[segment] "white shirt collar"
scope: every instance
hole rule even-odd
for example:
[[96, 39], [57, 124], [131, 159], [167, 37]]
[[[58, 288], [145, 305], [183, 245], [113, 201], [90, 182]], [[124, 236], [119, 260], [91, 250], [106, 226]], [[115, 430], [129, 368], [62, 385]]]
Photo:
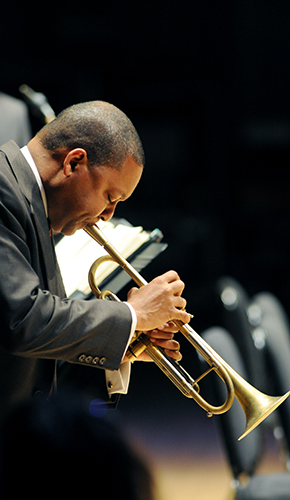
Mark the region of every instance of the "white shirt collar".
[[46, 217], [48, 217], [48, 213], [47, 202], [46, 196], [44, 188], [39, 172], [31, 154], [27, 146], [21, 147], [21, 151], [26, 160], [30, 166], [35, 176], [37, 183], [39, 187], [43, 202], [46, 215]]

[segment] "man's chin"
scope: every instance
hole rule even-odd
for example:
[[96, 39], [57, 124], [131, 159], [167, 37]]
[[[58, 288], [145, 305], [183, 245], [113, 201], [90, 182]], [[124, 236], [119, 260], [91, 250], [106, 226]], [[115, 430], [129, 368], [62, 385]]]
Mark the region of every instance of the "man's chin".
[[62, 234], [66, 236], [70, 236], [75, 234], [77, 230], [81, 229], [83, 228], [75, 228], [73, 229], [64, 229], [61, 231], [61, 235]]
[[76, 226], [64, 227], [61, 231], [62, 234], [66, 236], [70, 236], [74, 234], [75, 234], [75, 232], [79, 230], [84, 228], [86, 226], [83, 224], [79, 226], [81, 227]]

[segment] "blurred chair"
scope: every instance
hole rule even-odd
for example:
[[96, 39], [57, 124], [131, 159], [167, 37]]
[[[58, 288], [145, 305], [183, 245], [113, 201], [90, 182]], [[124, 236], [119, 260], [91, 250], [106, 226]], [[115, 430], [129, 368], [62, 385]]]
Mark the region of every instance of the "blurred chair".
[[16, 142], [19, 147], [26, 145], [32, 137], [32, 133], [28, 109], [25, 103], [21, 100], [4, 93], [0, 91], [0, 145], [9, 140], [12, 139]]
[[250, 303], [250, 298], [241, 284], [231, 277], [222, 277], [217, 282], [216, 288], [221, 314], [221, 319], [220, 323], [232, 336], [237, 344], [244, 361], [246, 364], [251, 384], [263, 392], [267, 392], [267, 381], [265, 378], [265, 354], [263, 350], [265, 346], [264, 342], [257, 337], [254, 341], [251, 331], [251, 327], [249, 323], [248, 310]]
[[[247, 369], [250, 383], [260, 390], [268, 394], [278, 396], [290, 391], [290, 330], [287, 315], [281, 303], [273, 294], [265, 292], [260, 293], [250, 298], [240, 283], [230, 277], [221, 277], [217, 283], [217, 291], [221, 308], [221, 323], [230, 333], [237, 344]], [[268, 425], [270, 420], [274, 435], [284, 452], [289, 456], [290, 444], [290, 402], [289, 397], [268, 420], [261, 425]], [[288, 458], [288, 466], [290, 469], [290, 462]]]
[[[242, 440], [238, 442], [238, 437], [242, 434], [245, 428], [245, 415], [236, 398], [231, 408], [226, 414], [214, 417], [220, 428], [222, 440], [233, 475], [231, 498], [238, 500], [290, 500], [290, 472], [285, 472], [274, 474], [257, 474], [257, 468], [263, 456], [263, 429], [260, 425]], [[202, 335], [206, 342], [246, 380], [248, 378], [244, 363], [235, 340], [225, 329], [217, 327], [208, 330]], [[213, 375], [212, 383], [209, 395], [214, 404], [221, 404], [225, 397], [225, 386], [216, 375]], [[200, 364], [206, 363], [202, 359]]]
[[[253, 326], [253, 337], [257, 336], [262, 338], [264, 335], [267, 376], [270, 394], [281, 395], [290, 390], [290, 332], [288, 319], [285, 311], [281, 303], [275, 296], [270, 293], [263, 292], [256, 295], [252, 298], [249, 308], [249, 319]], [[282, 425], [283, 434], [286, 441], [288, 450], [290, 450], [290, 397], [278, 409]], [[288, 459], [288, 469], [290, 467]]]

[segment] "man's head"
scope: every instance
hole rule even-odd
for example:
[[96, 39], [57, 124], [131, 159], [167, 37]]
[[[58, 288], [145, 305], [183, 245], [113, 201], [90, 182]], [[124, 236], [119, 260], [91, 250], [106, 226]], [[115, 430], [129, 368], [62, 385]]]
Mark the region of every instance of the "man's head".
[[123, 166], [124, 162], [129, 155], [138, 165], [143, 166], [145, 161], [143, 148], [140, 139], [136, 130], [129, 118], [120, 110], [116, 107], [108, 103], [101, 101], [92, 101], [71, 106], [59, 114], [56, 119], [51, 122], [47, 125], [39, 132], [38, 136], [43, 146], [52, 153], [56, 159], [63, 149], [70, 150], [80, 147], [86, 150], [88, 159], [91, 167], [104, 165], [119, 169]]
[[72, 234], [78, 229], [82, 228], [87, 224], [93, 224], [100, 219], [109, 220], [112, 216], [118, 202], [127, 199], [132, 193], [140, 180], [144, 163], [144, 153], [140, 139], [133, 125], [126, 115], [113, 105], [100, 101], [93, 101], [72, 106], [64, 111], [54, 120], [44, 127], [28, 145], [40, 173], [44, 186], [47, 198], [49, 215], [53, 229], [64, 234]]

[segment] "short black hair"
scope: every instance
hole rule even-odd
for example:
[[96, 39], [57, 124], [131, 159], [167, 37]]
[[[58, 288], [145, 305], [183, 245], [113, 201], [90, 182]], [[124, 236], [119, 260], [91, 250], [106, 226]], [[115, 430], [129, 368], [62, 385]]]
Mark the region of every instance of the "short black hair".
[[90, 101], [71, 106], [63, 111], [52, 121], [40, 130], [38, 134], [41, 144], [57, 158], [62, 147], [68, 150], [78, 148], [82, 148], [86, 150], [89, 162], [92, 167], [104, 165], [120, 169], [123, 165], [127, 157], [132, 157], [138, 165], [144, 166], [145, 158], [143, 147], [139, 136], [134, 126], [128, 117], [119, 109], [113, 105], [102, 101]]

